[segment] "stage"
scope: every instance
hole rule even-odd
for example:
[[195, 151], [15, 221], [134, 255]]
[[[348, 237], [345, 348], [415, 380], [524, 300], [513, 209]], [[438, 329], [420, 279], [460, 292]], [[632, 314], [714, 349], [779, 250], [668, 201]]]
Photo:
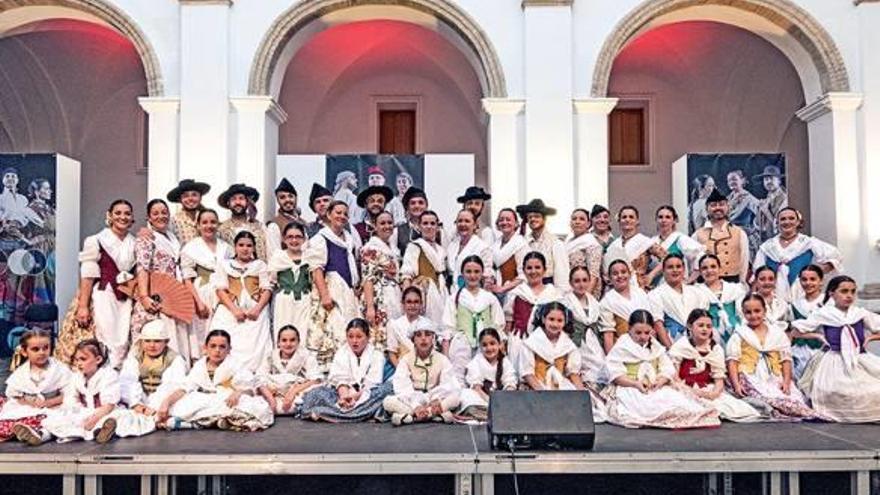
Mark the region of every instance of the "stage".
[[[83, 442], [62, 444], [50, 443], [34, 449], [13, 441], [0, 444], [0, 474], [48, 474], [62, 476], [64, 495], [100, 493], [102, 476], [141, 476], [141, 493], [174, 493], [174, 475], [195, 475], [210, 488], [212, 476], [259, 475], [455, 475], [455, 493], [488, 495], [494, 492], [494, 475], [510, 474], [512, 469], [510, 454], [490, 451], [485, 426], [426, 424], [395, 428], [388, 424], [328, 425], [281, 418], [270, 430], [257, 433], [241, 433], [210, 430], [159, 432], [141, 438], [116, 440], [104, 446]], [[880, 470], [880, 425], [790, 424], [786, 423], [745, 425], [726, 423], [721, 428], [687, 431], [629, 430], [608, 425], [598, 425], [595, 449], [589, 452], [524, 452], [516, 454], [516, 469], [519, 474], [706, 473], [757, 472], [766, 475], [769, 493], [799, 493], [798, 472], [843, 471], [852, 473], [853, 493], [870, 493], [870, 471]]]

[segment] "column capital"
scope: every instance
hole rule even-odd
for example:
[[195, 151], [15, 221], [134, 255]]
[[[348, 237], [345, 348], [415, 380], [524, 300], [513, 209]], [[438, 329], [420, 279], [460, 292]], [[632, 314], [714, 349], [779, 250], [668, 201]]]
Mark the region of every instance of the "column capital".
[[803, 121], [808, 123], [830, 112], [837, 111], [853, 111], [857, 109], [861, 106], [863, 99], [863, 93], [847, 92], [829, 92], [796, 112], [796, 116]]
[[484, 98], [481, 100], [484, 111], [491, 116], [498, 115], [517, 115], [523, 112], [525, 105], [525, 100], [521, 99], [493, 98]]
[[253, 112], [268, 114], [278, 125], [283, 124], [288, 118], [288, 114], [276, 102], [273, 97], [256, 95], [256, 96], [231, 97], [230, 102], [235, 111], [240, 113]]
[[618, 98], [580, 98], [571, 100], [576, 114], [608, 114], [614, 109], [618, 102]]
[[572, 6], [574, 0], [522, 0], [521, 7], [524, 9], [528, 7], [568, 7]]
[[177, 97], [138, 97], [138, 102], [142, 109], [150, 115], [164, 113], [175, 113], [179, 111], [180, 103], [180, 99]]

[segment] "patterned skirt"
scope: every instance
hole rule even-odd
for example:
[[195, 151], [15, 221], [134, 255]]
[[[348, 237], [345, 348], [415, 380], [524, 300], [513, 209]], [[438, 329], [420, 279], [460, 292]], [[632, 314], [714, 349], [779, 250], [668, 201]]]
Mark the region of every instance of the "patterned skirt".
[[337, 406], [338, 396], [335, 387], [325, 386], [314, 389], [305, 394], [302, 403], [299, 408], [298, 416], [303, 419], [311, 419], [317, 421], [325, 421], [333, 423], [345, 423], [362, 422], [370, 420], [383, 420], [385, 415], [382, 405], [384, 398], [393, 392], [392, 383], [388, 381], [371, 389], [369, 398], [364, 402], [349, 410], [342, 410]]
[[[4, 442], [14, 437], [13, 427], [18, 424], [23, 424], [36, 430], [40, 430], [42, 427], [42, 423], [46, 416], [44, 415], [36, 415], [22, 418], [5, 420], [0, 420], [0, 442]], [[0, 410], [8, 399], [4, 397], [0, 397]]]

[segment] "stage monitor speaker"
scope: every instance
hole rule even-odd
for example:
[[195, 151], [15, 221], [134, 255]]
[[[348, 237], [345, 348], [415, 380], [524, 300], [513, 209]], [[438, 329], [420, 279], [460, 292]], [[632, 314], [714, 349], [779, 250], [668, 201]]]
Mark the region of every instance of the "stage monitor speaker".
[[511, 446], [517, 450], [530, 449], [570, 449], [587, 450], [592, 449], [595, 439], [595, 433], [590, 396], [588, 391], [495, 391], [490, 394], [487, 428], [491, 447], [495, 450], [510, 450]]

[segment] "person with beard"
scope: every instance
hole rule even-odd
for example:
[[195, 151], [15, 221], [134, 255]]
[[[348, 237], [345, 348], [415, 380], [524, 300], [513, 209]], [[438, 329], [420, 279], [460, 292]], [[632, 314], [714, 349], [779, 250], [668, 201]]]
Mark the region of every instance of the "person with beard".
[[[479, 225], [479, 220], [485, 208], [485, 202], [491, 199], [491, 194], [487, 193], [482, 187], [475, 186], [471, 186], [466, 189], [465, 193], [457, 198], [457, 202], [463, 205], [464, 208], [473, 212]], [[486, 242], [490, 246], [494, 245], [495, 234], [491, 226], [485, 225], [486, 226], [478, 226], [478, 236]]]
[[383, 185], [371, 185], [359, 193], [357, 197], [357, 205], [365, 210], [365, 215], [362, 222], [353, 225], [360, 239], [362, 244], [367, 243], [375, 229], [375, 222], [381, 212], [385, 211], [385, 205], [393, 196], [391, 189]]
[[556, 213], [556, 209], [547, 207], [541, 199], [535, 199], [527, 204], [516, 206], [516, 212], [527, 221], [530, 231], [526, 239], [530, 248], [543, 254], [546, 260], [546, 272], [545, 283], [552, 283], [558, 288], [564, 291], [569, 290], [568, 274], [570, 270], [569, 260], [564, 243], [546, 228], [546, 217]]
[[182, 206], [172, 218], [170, 224], [170, 230], [178, 239], [181, 244], [185, 244], [199, 236], [197, 221], [198, 212], [203, 209], [202, 198], [210, 189], [210, 184], [196, 181], [192, 179], [182, 179], [177, 186], [167, 193], [166, 198], [170, 203], [178, 203]]
[[[422, 234], [419, 226], [421, 214], [428, 210], [428, 202], [427, 197], [424, 191], [417, 187], [411, 186], [403, 196], [402, 202], [405, 209], [406, 220], [402, 223], [396, 226], [397, 246], [401, 253], [405, 253], [408, 244], [422, 237]], [[440, 242], [438, 233], [438, 239], [434, 240]]]
[[267, 248], [266, 233], [262, 224], [254, 218], [257, 214], [255, 204], [259, 197], [259, 193], [256, 189], [240, 183], [232, 185], [218, 197], [218, 202], [221, 207], [231, 210], [231, 218], [221, 223], [217, 233], [220, 238], [229, 244], [233, 246], [235, 235], [244, 230], [251, 232], [255, 238], [255, 254], [258, 259], [266, 261], [267, 257]]
[[323, 227], [328, 225], [327, 218], [328, 206], [334, 199], [333, 194], [328, 188], [314, 182], [309, 197], [309, 207], [314, 212], [316, 217], [314, 221], [306, 224], [306, 233], [308, 238], [314, 237]]
[[268, 253], [269, 258], [276, 251], [284, 248], [282, 240], [282, 234], [287, 224], [292, 222], [301, 224], [305, 224], [300, 217], [297, 205], [298, 195], [296, 189], [286, 178], [282, 178], [278, 185], [274, 190], [276, 201], [278, 208], [276, 216], [267, 222], [265, 228]]
[[728, 198], [715, 188], [706, 201], [709, 219], [711, 226], [702, 227], [695, 232], [692, 237], [705, 247], [706, 253], [717, 255], [720, 261], [720, 273], [723, 280], [733, 283], [746, 283], [748, 276], [750, 255], [748, 235], [743, 229], [731, 223], [728, 217], [729, 211]]

